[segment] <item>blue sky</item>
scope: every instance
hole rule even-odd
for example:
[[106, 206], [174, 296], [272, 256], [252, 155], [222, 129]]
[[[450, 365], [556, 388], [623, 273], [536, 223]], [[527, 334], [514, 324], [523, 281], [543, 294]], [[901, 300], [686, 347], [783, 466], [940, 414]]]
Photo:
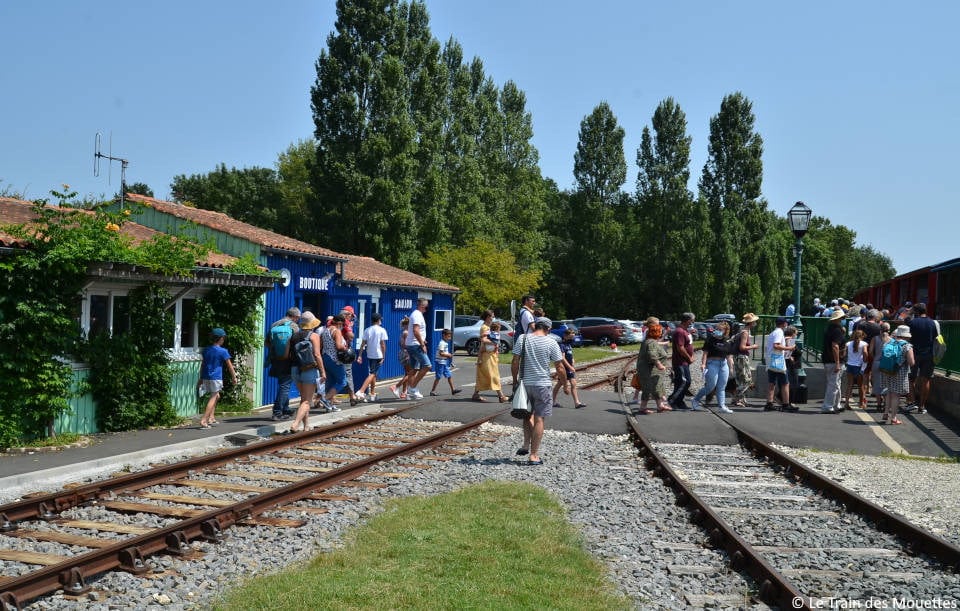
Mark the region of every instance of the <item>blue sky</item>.
[[[858, 241], [890, 256], [899, 273], [960, 256], [952, 238], [958, 218], [954, 165], [960, 134], [960, 81], [957, 68], [960, 3], [941, 0], [912, 5], [890, 1], [792, 4], [765, 1], [656, 3], [631, 0], [483, 0], [427, 0], [433, 34], [442, 42], [454, 36], [468, 57], [479, 56], [498, 86], [511, 79], [526, 93], [544, 175], [569, 188], [580, 121], [601, 101], [608, 101], [626, 133], [627, 192], [636, 189], [636, 147], [660, 100], [672, 96], [686, 113], [692, 143], [691, 188], [694, 192], [706, 157], [709, 123], [724, 95], [741, 90], [753, 103], [756, 127], [765, 142], [763, 192], [770, 208], [783, 215], [796, 200], [804, 200], [816, 213], [856, 231]], [[93, 176], [94, 135], [103, 133], [104, 151], [129, 160], [127, 181], [148, 183], [158, 197], [167, 198], [174, 175], [211, 172], [220, 162], [230, 167], [274, 167], [279, 152], [313, 132], [308, 93], [315, 77], [314, 63], [335, 23], [334, 0], [118, 2], [49, 1], [0, 3], [6, 57], [0, 65], [0, 189], [39, 199], [66, 182], [82, 196], [110, 195], [120, 187], [120, 164], [114, 164], [110, 184], [105, 161], [99, 179]]]

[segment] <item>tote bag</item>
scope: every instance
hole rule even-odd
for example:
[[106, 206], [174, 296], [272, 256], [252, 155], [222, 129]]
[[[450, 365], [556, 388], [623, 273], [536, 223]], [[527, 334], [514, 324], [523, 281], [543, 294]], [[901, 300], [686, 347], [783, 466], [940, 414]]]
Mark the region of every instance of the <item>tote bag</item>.
[[780, 352], [773, 352], [770, 356], [770, 361], [767, 369], [774, 372], [785, 373], [786, 371], [786, 362], [784, 353]]
[[[512, 407], [510, 413], [514, 418], [525, 419], [529, 417], [532, 411], [522, 379], [518, 376], [518, 383], [514, 390], [512, 401]], [[529, 336], [525, 336], [521, 341], [523, 341], [523, 347], [521, 351], [521, 358], [519, 370], [522, 377], [523, 363], [527, 347], [527, 340]]]

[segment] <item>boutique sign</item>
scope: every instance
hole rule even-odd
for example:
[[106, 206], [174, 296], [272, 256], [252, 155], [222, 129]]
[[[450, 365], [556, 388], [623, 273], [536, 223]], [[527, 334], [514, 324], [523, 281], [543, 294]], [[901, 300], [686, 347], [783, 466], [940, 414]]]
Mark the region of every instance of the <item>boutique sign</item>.
[[299, 289], [304, 290], [313, 290], [326, 291], [329, 287], [329, 277], [309, 277], [301, 276], [298, 280]]

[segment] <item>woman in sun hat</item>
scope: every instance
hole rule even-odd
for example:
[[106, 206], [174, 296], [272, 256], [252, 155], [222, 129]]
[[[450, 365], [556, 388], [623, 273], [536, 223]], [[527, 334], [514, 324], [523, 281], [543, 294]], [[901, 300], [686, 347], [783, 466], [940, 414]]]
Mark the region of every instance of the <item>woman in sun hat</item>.
[[912, 338], [908, 325], [902, 324], [894, 330], [890, 339], [883, 347], [887, 346], [892, 342], [899, 342], [901, 352], [901, 361], [891, 373], [881, 369], [882, 384], [887, 389], [884, 420], [891, 424], [903, 424], [897, 417], [897, 412], [900, 398], [910, 395], [910, 389], [908, 376], [910, 369], [914, 363], [914, 356], [912, 346], [908, 340]]
[[752, 331], [760, 317], [749, 311], [742, 318], [743, 326], [734, 340], [736, 346], [734, 356], [734, 373], [737, 386], [736, 386], [734, 406], [743, 407], [747, 406], [745, 394], [748, 390], [754, 387], [752, 367], [751, 351], [757, 348], [758, 344], [752, 342]]

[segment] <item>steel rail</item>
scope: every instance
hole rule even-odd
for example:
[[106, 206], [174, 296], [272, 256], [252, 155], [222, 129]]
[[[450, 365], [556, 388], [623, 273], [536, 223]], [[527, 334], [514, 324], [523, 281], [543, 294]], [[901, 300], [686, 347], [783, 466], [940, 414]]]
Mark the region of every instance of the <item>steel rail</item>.
[[925, 553], [955, 571], [960, 570], [960, 547], [913, 524], [903, 517], [880, 506], [810, 468], [766, 443], [755, 436], [727, 422], [736, 433], [741, 445], [755, 455], [761, 457], [782, 467], [786, 475], [805, 485], [812, 487], [843, 505], [847, 511], [852, 511], [872, 521], [878, 530], [899, 536], [912, 553]]
[[161, 551], [181, 555], [191, 552], [189, 541], [200, 538], [215, 542], [221, 540], [223, 529], [284, 504], [299, 500], [312, 493], [358, 477], [377, 464], [404, 455], [435, 447], [508, 412], [503, 410], [473, 421], [434, 434], [417, 441], [405, 444], [331, 470], [260, 494], [225, 507], [212, 509], [202, 514], [154, 531], [118, 542], [114, 545], [75, 556], [64, 562], [48, 566], [22, 576], [9, 579], [0, 585], [0, 603], [7, 609], [22, 609], [24, 603], [62, 588], [68, 594], [82, 594], [90, 589], [85, 582], [86, 578], [117, 568], [138, 574], [150, 570], [145, 558]]
[[56, 515], [70, 508], [95, 501], [110, 494], [126, 490], [134, 490], [170, 481], [174, 476], [188, 471], [222, 465], [245, 455], [262, 453], [300, 444], [306, 439], [320, 438], [362, 426], [366, 423], [388, 418], [418, 406], [410, 405], [405, 407], [360, 417], [346, 419], [308, 431], [290, 435], [273, 437], [252, 445], [237, 447], [167, 465], [163, 465], [117, 477], [47, 494], [38, 495], [0, 506], [0, 532], [16, 529], [17, 522], [30, 519], [54, 519]]
[[584, 384], [580, 389], [583, 390], [594, 390], [606, 384], [613, 384], [615, 391], [620, 392], [622, 385], [622, 381], [626, 371], [636, 358], [636, 354], [632, 353], [601, 361], [597, 361], [586, 364], [582, 367], [577, 367], [577, 374], [591, 369], [607, 365], [611, 365], [623, 361], [624, 365], [623, 369], [614, 374], [610, 374], [597, 381]]
[[718, 514], [681, 479], [676, 474], [669, 464], [656, 450], [640, 429], [639, 421], [633, 416], [628, 416], [628, 425], [641, 455], [645, 457], [645, 464], [672, 489], [677, 497], [677, 505], [686, 506], [692, 503], [691, 520], [708, 531], [711, 543], [726, 550], [729, 555], [731, 567], [735, 570], [745, 571], [755, 578], [760, 585], [759, 595], [764, 602], [785, 609], [810, 609], [809, 600], [793, 584], [770, 564]]

